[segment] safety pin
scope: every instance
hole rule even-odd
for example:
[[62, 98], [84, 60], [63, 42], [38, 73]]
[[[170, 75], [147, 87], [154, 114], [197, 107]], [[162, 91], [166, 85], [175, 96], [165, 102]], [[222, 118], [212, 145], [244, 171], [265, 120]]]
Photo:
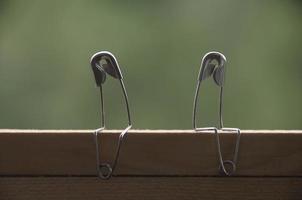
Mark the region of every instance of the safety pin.
[[[207, 131], [214, 131], [216, 138], [217, 147], [220, 165], [221, 170], [225, 175], [230, 176], [235, 173], [237, 166], [238, 157], [241, 131], [237, 128], [224, 128], [222, 115], [223, 109], [223, 91], [225, 72], [225, 68], [226, 58], [222, 53], [218, 52], [208, 52], [202, 59], [196, 89], [193, 106], [193, 126], [194, 130], [198, 132]], [[219, 102], [219, 128], [211, 127], [197, 128], [196, 121], [197, 104], [201, 83], [201, 82], [213, 75], [213, 81], [220, 87]], [[223, 160], [221, 149], [219, 134], [219, 131], [236, 131], [237, 134], [235, 147], [233, 156], [233, 160]], [[227, 171], [226, 165], [231, 165], [231, 171]]]
[[[112, 175], [117, 165], [120, 152], [121, 146], [126, 134], [132, 126], [128, 98], [124, 83], [122, 74], [119, 66], [117, 60], [113, 54], [107, 51], [102, 51], [95, 54], [91, 57], [90, 62], [95, 78], [96, 84], [100, 89], [101, 111], [101, 123], [102, 127], [94, 131], [94, 137], [96, 148], [96, 164], [98, 175], [101, 179], [109, 179]], [[128, 126], [123, 130], [119, 136], [118, 142], [114, 159], [111, 165], [108, 163], [101, 163], [99, 147], [98, 136], [105, 128], [105, 121], [104, 102], [102, 85], [106, 79], [106, 74], [108, 74], [114, 78], [119, 80], [122, 90], [126, 106], [128, 121]]]

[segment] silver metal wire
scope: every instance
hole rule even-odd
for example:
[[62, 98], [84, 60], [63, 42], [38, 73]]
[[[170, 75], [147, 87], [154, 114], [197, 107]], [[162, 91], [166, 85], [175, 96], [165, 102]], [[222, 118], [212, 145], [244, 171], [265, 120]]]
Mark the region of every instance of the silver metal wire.
[[128, 131], [132, 126], [131, 122], [131, 118], [128, 99], [127, 93], [123, 82], [120, 78], [120, 83], [122, 88], [123, 94], [125, 101], [128, 119], [128, 126], [123, 130], [119, 136], [118, 142], [114, 159], [112, 163], [111, 164], [107, 163], [101, 163], [100, 152], [98, 135], [105, 129], [105, 121], [104, 104], [103, 93], [101, 88], [100, 86], [101, 100], [101, 109], [102, 123], [102, 127], [98, 129], [96, 129], [94, 133], [95, 137], [96, 153], [96, 158], [97, 168], [98, 174], [101, 179], [109, 179], [112, 175], [117, 165], [121, 147], [124, 139]]

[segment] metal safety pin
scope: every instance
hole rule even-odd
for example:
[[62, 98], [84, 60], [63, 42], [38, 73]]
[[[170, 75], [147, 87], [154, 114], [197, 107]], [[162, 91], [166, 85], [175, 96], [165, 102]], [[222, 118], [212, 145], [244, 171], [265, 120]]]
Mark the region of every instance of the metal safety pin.
[[[198, 78], [194, 100], [193, 109], [193, 127], [197, 132], [208, 131], [214, 131], [216, 138], [217, 147], [219, 159], [220, 167], [221, 170], [225, 175], [230, 176], [235, 173], [237, 166], [238, 157], [239, 151], [240, 138], [241, 132], [239, 128], [225, 128], [223, 125], [223, 119], [222, 115], [223, 107], [223, 91], [225, 72], [225, 68], [226, 58], [222, 53], [218, 52], [209, 52], [202, 58], [201, 65]], [[208, 78], [208, 77], [213, 76], [214, 82], [220, 87], [219, 104], [219, 128], [211, 127], [197, 128], [196, 121], [197, 104], [201, 82]], [[231, 132], [235, 131], [237, 134], [235, 147], [233, 156], [233, 160], [224, 160], [222, 156], [220, 141], [219, 135], [219, 131], [231, 131]], [[231, 165], [231, 170], [226, 169], [226, 165]]]
[[[101, 111], [101, 128], [94, 130], [94, 137], [96, 149], [96, 164], [98, 175], [101, 179], [109, 179], [112, 175], [117, 165], [120, 152], [121, 146], [126, 134], [132, 126], [128, 98], [124, 83], [122, 74], [116, 58], [115, 58], [113, 54], [107, 51], [102, 51], [95, 54], [91, 57], [90, 62], [95, 78], [96, 84], [100, 89]], [[128, 119], [128, 126], [123, 130], [119, 136], [118, 142], [116, 150], [114, 159], [112, 164], [106, 163], [101, 163], [100, 155], [100, 151], [98, 139], [98, 135], [105, 129], [105, 121], [104, 102], [102, 85], [106, 79], [106, 74], [108, 74], [114, 78], [119, 80], [122, 90], [126, 106], [127, 113]]]

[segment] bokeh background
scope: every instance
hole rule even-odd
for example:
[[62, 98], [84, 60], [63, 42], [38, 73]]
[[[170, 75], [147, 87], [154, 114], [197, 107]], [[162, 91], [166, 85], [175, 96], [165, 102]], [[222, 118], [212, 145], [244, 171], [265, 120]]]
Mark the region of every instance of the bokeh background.
[[[201, 58], [206, 52], [214, 50], [224, 53], [228, 59], [224, 103], [224, 121], [226, 126], [247, 129], [302, 129], [302, 1], [242, 1], [238, 0], [176, 1], [145, 1], [141, 0], [131, 1], [121, 0], [117, 1], [83, 0], [64, 1], [58, 0], [46, 1], [36, 0], [22, 1], [0, 0], [0, 128], [82, 129], [96, 128], [100, 126], [99, 103], [99, 96], [89, 64], [90, 56], [99, 50], [108, 50], [115, 54], [121, 66], [130, 101], [134, 127], [141, 129], [192, 129], [192, 105]], [[106, 119], [108, 128], [123, 128], [126, 124], [126, 114], [118, 81], [108, 78], [105, 84]], [[199, 101], [199, 126], [217, 126], [218, 96], [219, 89], [210, 79], [202, 86]]]

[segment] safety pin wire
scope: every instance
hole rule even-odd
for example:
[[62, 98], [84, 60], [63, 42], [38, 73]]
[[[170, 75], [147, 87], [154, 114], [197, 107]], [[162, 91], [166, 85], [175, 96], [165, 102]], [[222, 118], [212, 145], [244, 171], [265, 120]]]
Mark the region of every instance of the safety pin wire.
[[[123, 140], [129, 130], [132, 126], [131, 122], [131, 118], [127, 93], [123, 82], [120, 78], [120, 83], [122, 88], [123, 94], [125, 101], [127, 111], [128, 121], [128, 125], [122, 132], [119, 136], [117, 147], [114, 159], [111, 165], [107, 163], [101, 163], [100, 152], [98, 137], [99, 133], [101, 133], [105, 128], [105, 120], [104, 101], [103, 94], [102, 85], [100, 85], [100, 93], [101, 105], [102, 127], [98, 129], [96, 129], [94, 133], [95, 137], [96, 153], [96, 165], [99, 176], [102, 179], [109, 179], [112, 175], [117, 165], [121, 147], [122, 145]], [[105, 174], [103, 173], [101, 168], [106, 168], [108, 172]]]
[[[220, 87], [219, 102], [219, 130], [226, 131], [236, 131], [237, 133], [236, 142], [234, 151], [233, 158], [232, 160], [224, 160], [222, 155], [221, 148], [219, 133], [218, 129], [215, 127], [211, 127], [197, 128], [196, 122], [197, 104], [200, 90], [201, 82], [202, 82], [199, 78], [197, 84], [194, 98], [193, 109], [193, 127], [197, 132], [208, 131], [214, 131], [214, 132], [216, 136], [216, 141], [219, 159], [220, 165], [220, 167], [222, 171], [225, 175], [230, 176], [236, 171], [236, 167], [238, 158], [239, 151], [240, 137], [241, 133], [240, 129], [236, 128], [224, 128], [223, 125], [223, 119], [222, 115], [223, 109], [223, 86]], [[232, 172], [228, 172], [225, 166], [225, 164], [231, 164], [232, 168]], [[206, 66], [208, 64], [208, 60], [207, 62]]]
[[223, 128], [220, 130], [225, 131], [235, 131], [236, 133], [236, 141], [234, 150], [233, 159], [232, 161], [235, 166], [235, 170], [236, 168], [237, 163], [239, 154], [240, 139], [241, 135], [241, 130], [238, 128]]
[[100, 102], [101, 106], [100, 104], [101, 108], [101, 126], [104, 130], [105, 126], [105, 115], [104, 104], [103, 91], [102, 86], [101, 84], [99, 88], [100, 90]]
[[99, 177], [101, 177], [102, 173], [100, 167], [100, 155], [99, 148], [98, 137], [98, 133], [103, 130], [104, 130], [104, 127], [102, 127], [100, 128], [95, 130], [94, 133], [94, 138], [96, 150], [96, 167]]
[[195, 93], [193, 107], [193, 127], [196, 131], [197, 128], [196, 121], [196, 119], [197, 105], [199, 93], [200, 89], [201, 81], [198, 80], [198, 81]]
[[220, 129], [223, 128], [223, 112], [222, 114], [223, 110], [223, 87], [224, 86], [220, 87], [220, 91], [219, 98], [220, 99], [219, 102], [219, 124], [220, 128], [219, 126]]
[[[196, 128], [195, 131], [199, 132], [210, 131], [214, 131], [215, 136], [216, 140], [217, 147], [219, 159], [220, 167], [223, 173], [228, 176], [231, 176], [236, 170], [237, 163], [239, 151], [240, 137], [241, 134], [240, 129], [234, 128], [224, 128], [220, 130], [227, 131], [236, 131], [237, 134], [235, 147], [232, 160], [224, 160], [222, 154], [219, 134], [219, 130], [215, 127], [204, 127], [202, 128]], [[230, 164], [232, 167], [232, 171], [230, 172], [226, 169], [225, 164]]]
[[128, 97], [124, 83], [122, 79], [119, 80], [121, 81], [119, 81], [121, 85], [123, 94], [125, 101], [127, 111], [128, 121], [128, 125], [131, 126], [132, 126], [130, 111], [129, 106]]
[[[233, 159], [231, 160], [224, 160], [222, 154], [220, 141], [218, 129], [215, 128], [215, 132], [217, 145], [219, 158], [220, 166], [222, 170], [225, 175], [230, 176], [234, 173], [235, 173], [237, 164], [238, 156], [239, 152], [240, 136], [240, 129], [231, 129], [237, 131], [236, 142], [233, 155]], [[225, 166], [226, 164], [230, 164], [232, 167], [232, 171], [230, 172], [229, 173]], [[222, 129], [220, 130], [225, 130], [227, 131], [229, 129]], [[230, 128], [229, 131], [231, 130]]]

